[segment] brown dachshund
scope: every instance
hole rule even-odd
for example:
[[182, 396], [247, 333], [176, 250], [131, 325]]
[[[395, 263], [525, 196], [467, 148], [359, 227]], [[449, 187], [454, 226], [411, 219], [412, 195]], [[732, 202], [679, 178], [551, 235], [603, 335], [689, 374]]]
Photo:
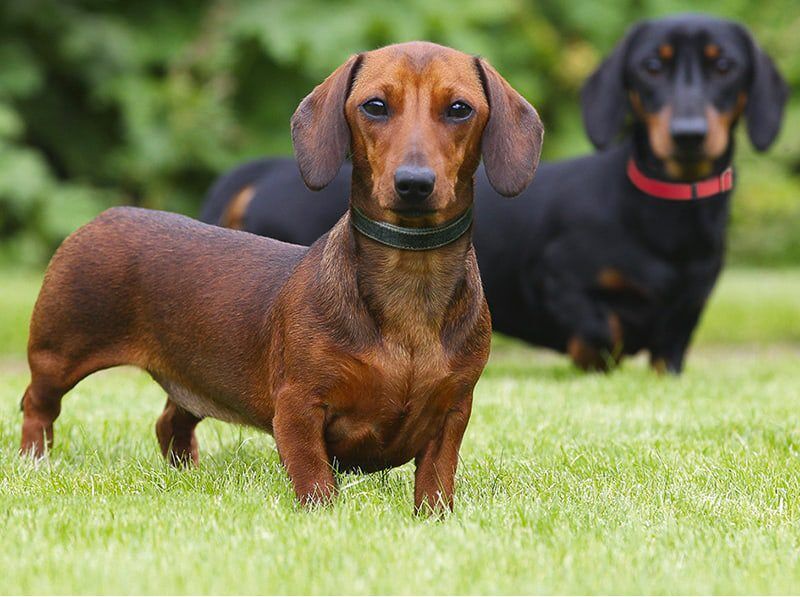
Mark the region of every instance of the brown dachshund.
[[415, 508], [451, 507], [459, 447], [471, 412], [472, 392], [488, 357], [491, 325], [471, 241], [472, 180], [482, 152], [490, 180], [503, 195], [519, 194], [531, 180], [539, 157], [542, 128], [535, 110], [482, 59], [429, 43], [415, 41], [353, 56], [303, 100], [292, 119], [292, 136], [302, 176], [310, 188], [323, 188], [336, 174], [349, 148], [353, 155], [351, 211], [309, 249], [197, 222], [181, 216], [132, 208], [110, 209], [66, 239], [51, 261], [32, 318], [28, 355], [33, 379], [23, 398], [22, 451], [40, 457], [50, 445], [63, 394], [93, 371], [128, 363], [146, 369], [168, 394], [167, 406], [155, 426], [162, 453], [174, 464], [198, 461], [195, 427], [206, 416], [257, 427], [272, 434], [299, 501], [328, 501], [336, 491], [334, 468], [374, 471], [416, 460]]

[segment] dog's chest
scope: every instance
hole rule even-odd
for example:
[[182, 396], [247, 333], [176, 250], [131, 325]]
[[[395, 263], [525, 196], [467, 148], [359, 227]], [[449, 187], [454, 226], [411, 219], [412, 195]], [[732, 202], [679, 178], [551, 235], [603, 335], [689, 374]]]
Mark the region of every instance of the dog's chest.
[[723, 196], [700, 200], [702, 203], [678, 204], [671, 202], [648, 202], [640, 205], [635, 218], [638, 236], [648, 249], [658, 255], [671, 261], [679, 260], [683, 261], [700, 258], [706, 258], [724, 251], [725, 234], [729, 211], [729, 194]]
[[361, 358], [362, 366], [359, 375], [343, 380], [341, 386], [331, 394], [337, 398], [329, 404], [325, 435], [330, 454], [345, 468], [359, 467], [365, 470], [375, 470], [404, 463], [414, 457], [440, 430], [445, 416], [456, 398], [457, 392], [455, 381], [458, 377], [452, 370], [441, 344], [416, 346], [412, 349], [394, 342], [385, 342]]

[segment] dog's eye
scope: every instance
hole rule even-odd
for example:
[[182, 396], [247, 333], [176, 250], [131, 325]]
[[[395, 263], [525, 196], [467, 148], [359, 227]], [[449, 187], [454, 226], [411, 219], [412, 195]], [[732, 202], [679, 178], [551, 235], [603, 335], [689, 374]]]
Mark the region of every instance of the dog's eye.
[[449, 107], [446, 114], [448, 118], [455, 120], [463, 120], [469, 117], [473, 111], [472, 107], [461, 101], [457, 101], [452, 104]]
[[651, 57], [646, 59], [643, 63], [643, 69], [650, 74], [655, 75], [661, 73], [664, 67], [664, 62], [659, 58], [655, 57]]
[[374, 98], [367, 101], [361, 105], [361, 109], [368, 115], [375, 118], [384, 117], [388, 115], [388, 111], [385, 101], [376, 98]]
[[733, 68], [734, 64], [732, 60], [725, 57], [720, 57], [715, 60], [713, 64], [714, 68], [717, 72], [721, 74], [725, 74], [729, 72]]

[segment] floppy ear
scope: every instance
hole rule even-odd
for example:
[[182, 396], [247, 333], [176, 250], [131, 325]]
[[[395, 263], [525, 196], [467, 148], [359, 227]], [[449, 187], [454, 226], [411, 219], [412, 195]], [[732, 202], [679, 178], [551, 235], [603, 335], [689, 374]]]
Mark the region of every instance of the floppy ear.
[[629, 49], [633, 41], [645, 27], [645, 22], [632, 27], [617, 45], [612, 52], [590, 76], [582, 87], [580, 97], [584, 125], [590, 140], [597, 149], [602, 149], [609, 145], [622, 128], [627, 114], [629, 105], [626, 93], [625, 74], [625, 64]]
[[789, 87], [775, 66], [772, 60], [757, 44], [747, 29], [738, 24], [740, 31], [745, 38], [751, 58], [752, 74], [745, 112], [748, 134], [753, 145], [758, 151], [764, 151], [773, 143], [780, 129], [784, 107], [789, 95]]
[[482, 155], [487, 175], [492, 187], [500, 194], [509, 197], [518, 195], [529, 185], [533, 178], [539, 161], [544, 130], [543, 125], [535, 109], [498, 74], [496, 70], [483, 59], [476, 57], [475, 61], [490, 108], [490, 114], [482, 135]]
[[362, 55], [353, 55], [304, 98], [294, 113], [291, 120], [291, 135], [296, 157], [302, 178], [307, 186], [313, 190], [318, 190], [326, 186], [336, 175], [345, 158], [350, 146], [350, 131], [345, 116], [344, 107], [354, 78], [361, 63]]

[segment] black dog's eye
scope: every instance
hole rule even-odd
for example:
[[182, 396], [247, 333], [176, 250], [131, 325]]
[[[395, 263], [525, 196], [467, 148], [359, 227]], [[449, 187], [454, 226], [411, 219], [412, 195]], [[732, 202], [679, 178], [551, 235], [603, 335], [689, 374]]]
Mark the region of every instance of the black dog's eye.
[[643, 68], [650, 74], [655, 75], [661, 73], [664, 67], [664, 62], [660, 58], [654, 57], [650, 57], [645, 60], [643, 64]]
[[716, 71], [721, 74], [725, 74], [729, 72], [733, 68], [734, 64], [732, 60], [724, 57], [720, 57], [714, 61], [713, 66]]
[[473, 111], [472, 107], [461, 101], [457, 101], [452, 104], [449, 107], [446, 114], [448, 118], [455, 120], [463, 120], [469, 117]]
[[374, 98], [367, 101], [361, 105], [361, 109], [368, 115], [375, 118], [384, 117], [388, 115], [388, 111], [385, 101], [376, 98]]

